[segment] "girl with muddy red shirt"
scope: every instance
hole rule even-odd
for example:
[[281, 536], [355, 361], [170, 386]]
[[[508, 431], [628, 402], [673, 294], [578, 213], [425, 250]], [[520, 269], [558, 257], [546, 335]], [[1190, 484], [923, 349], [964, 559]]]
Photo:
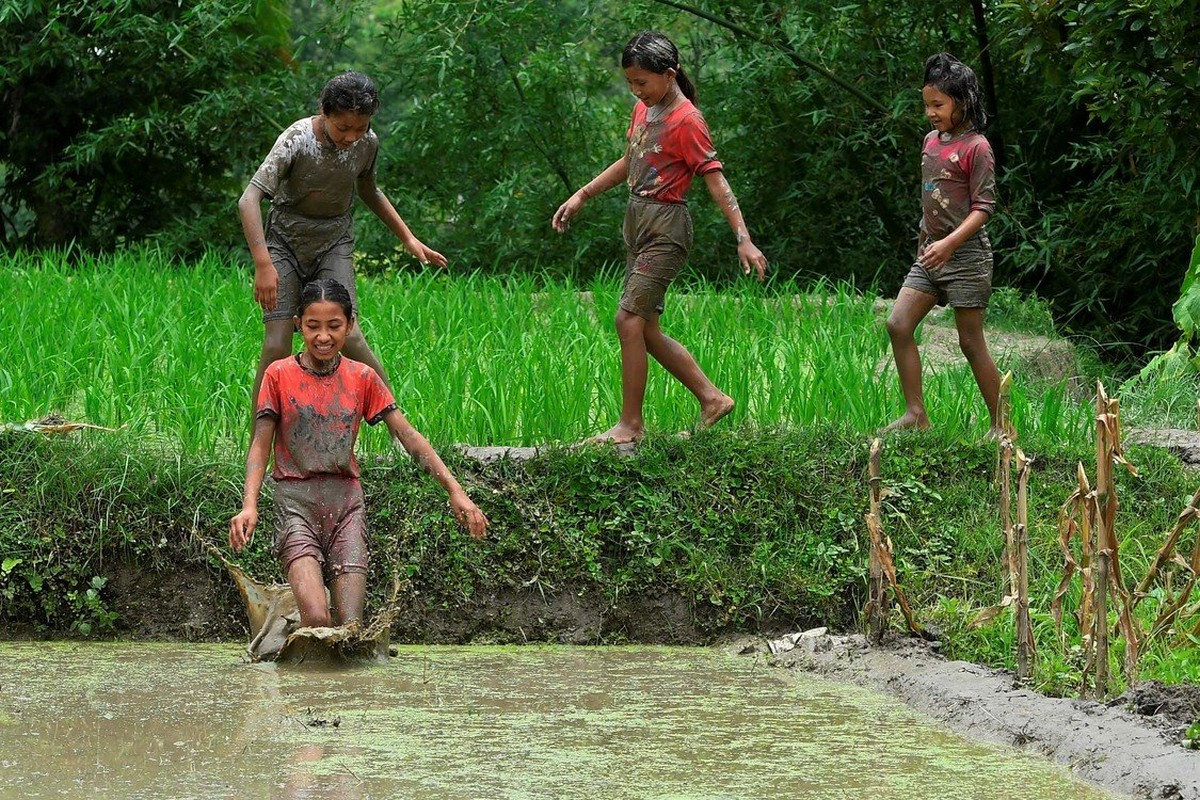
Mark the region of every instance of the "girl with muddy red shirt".
[[[361, 422], [386, 424], [395, 440], [446, 489], [454, 516], [475, 538], [483, 538], [489, 521], [466, 494], [425, 438], [412, 427], [398, 408], [389, 389], [373, 369], [340, 354], [356, 322], [349, 290], [332, 278], [306, 284], [298, 299], [296, 323], [304, 340], [304, 349], [297, 355], [274, 361], [266, 370], [257, 405], [255, 426], [248, 454], [242, 510], [231, 520], [229, 543], [238, 552], [250, 541], [258, 521], [258, 497], [273, 450], [275, 547], [298, 604], [303, 626], [343, 625], [362, 618], [368, 562], [364, 503], [353, 446]], [[329, 580], [333, 614], [326, 600], [325, 579]]]
[[927, 58], [922, 93], [926, 116], [933, 128], [925, 137], [921, 158], [922, 182], [922, 209], [917, 258], [906, 277], [886, 324], [906, 406], [904, 414], [883, 429], [883, 433], [905, 428], [924, 429], [930, 426], [924, 402], [919, 352], [913, 336], [916, 328], [937, 302], [953, 307], [960, 347], [971, 369], [990, 416], [989, 439], [999, 436], [998, 407], [1000, 376], [983, 335], [983, 320], [992, 289], [992, 248], [984, 226], [995, 209], [994, 154], [984, 134], [988, 122], [977, 77], [969, 67], [945, 52]]
[[619, 423], [591, 440], [619, 443], [639, 440], [644, 434], [643, 408], [649, 353], [694, 394], [700, 404], [699, 427], [708, 427], [729, 414], [735, 401], [715, 386], [685, 347], [664, 334], [659, 326], [666, 289], [682, 269], [692, 244], [692, 222], [684, 200], [694, 175], [701, 175], [737, 237], [739, 259], [746, 274], [755, 268], [759, 280], [764, 280], [767, 260], [751, 240], [733, 192], [725, 178], [704, 119], [694, 103], [696, 91], [680, 66], [677, 48], [664, 34], [651, 31], [636, 34], [624, 48], [621, 62], [631, 92], [638, 98], [627, 133], [626, 153], [562, 204], [552, 218], [552, 227], [562, 234], [588, 200], [626, 181], [630, 191], [623, 232], [627, 250], [625, 284], [615, 322], [620, 341], [622, 369], [622, 409]]

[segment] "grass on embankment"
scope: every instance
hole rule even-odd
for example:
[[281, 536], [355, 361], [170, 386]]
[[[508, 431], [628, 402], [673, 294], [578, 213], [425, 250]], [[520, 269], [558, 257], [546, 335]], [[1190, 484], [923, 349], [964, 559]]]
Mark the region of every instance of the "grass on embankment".
[[[451, 615], [485, 597], [576, 592], [614, 608], [634, 597], [674, 595], [689, 603], [700, 629], [709, 636], [827, 624], [843, 629], [854, 626], [865, 587], [866, 440], [843, 428], [828, 425], [789, 430], [727, 429], [686, 439], [651, 437], [629, 458], [603, 446], [551, 451], [531, 462], [476, 463], [449, 453], [450, 463], [493, 522], [488, 542], [473, 543], [449, 519], [442, 490], [405, 460], [368, 463], [364, 475], [375, 561], [371, 584], [375, 604], [386, 591], [395, 559], [422, 603]], [[191, 533], [220, 542], [240, 497], [241, 464], [234, 456], [221, 460], [173, 459], [125, 434], [55, 439], [0, 433], [0, 554], [0, 619], [41, 625], [46, 634], [120, 632], [103, 579], [124, 562], [150, 572], [175, 570], [200, 558]], [[995, 448], [941, 434], [922, 434], [889, 439], [884, 455], [884, 526], [894, 541], [900, 575], [924, 622], [943, 630], [950, 655], [995, 664], [1012, 664], [1011, 617], [978, 631], [966, 626], [976, 609], [997, 603], [1005, 588], [993, 477]], [[1037, 682], [1049, 690], [1067, 691], [1079, 673], [1070, 648], [1079, 638], [1069, 621], [1067, 646], [1057, 643], [1047, 610], [1062, 565], [1056, 542], [1057, 509], [1072, 487], [1075, 460], [1091, 455], [1086, 447], [1035, 453], [1030, 491], [1031, 591], [1038, 647]], [[1196, 480], [1161, 451], [1134, 449], [1131, 455], [1143, 477], [1118, 476], [1124, 569], [1136, 582]], [[1143, 657], [1143, 678], [1200, 679], [1200, 641], [1179, 636], [1172, 646], [1156, 645]], [[241, 561], [260, 577], [277, 576], [266, 527]], [[1158, 602], [1150, 597], [1139, 611], [1152, 618]]]

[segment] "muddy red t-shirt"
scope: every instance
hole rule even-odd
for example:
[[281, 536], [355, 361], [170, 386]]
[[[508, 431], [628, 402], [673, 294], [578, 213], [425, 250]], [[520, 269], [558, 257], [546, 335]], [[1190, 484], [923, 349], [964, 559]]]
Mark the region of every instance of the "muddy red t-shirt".
[[627, 133], [628, 186], [632, 195], [649, 198], [663, 202], [682, 203], [694, 176], [722, 170], [705, 121], [700, 111], [689, 100], [685, 100], [661, 121], [647, 122], [648, 109], [640, 100], [636, 103]]
[[932, 130], [925, 138], [921, 157], [922, 177], [922, 217], [921, 228], [931, 240], [944, 238], [956, 229], [972, 211], [981, 210], [992, 216], [996, 202], [996, 190], [994, 156], [988, 140], [973, 129], [957, 135], [945, 135]]
[[257, 404], [257, 416], [271, 415], [277, 419], [274, 447], [274, 479], [303, 479], [314, 475], [335, 474], [358, 477], [359, 468], [353, 452], [356, 436], [362, 419], [374, 425], [396, 406], [393, 396], [376, 372], [367, 365], [341, 356], [335, 370], [326, 375], [318, 375], [302, 366], [297, 355], [273, 362], [265, 372]]

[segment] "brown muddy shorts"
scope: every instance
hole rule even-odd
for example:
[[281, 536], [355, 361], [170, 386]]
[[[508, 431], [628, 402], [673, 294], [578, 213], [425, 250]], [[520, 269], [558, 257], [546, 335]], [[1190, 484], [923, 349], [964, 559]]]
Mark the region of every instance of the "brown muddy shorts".
[[266, 234], [266, 244], [270, 257], [278, 272], [278, 291], [276, 308], [263, 313], [263, 322], [290, 319], [296, 315], [301, 291], [306, 284], [315, 280], [329, 278], [335, 279], [348, 289], [356, 315], [358, 310], [353, 264], [354, 239], [351, 219], [349, 214], [333, 218], [313, 218], [273, 209], [269, 216]]
[[621, 309], [649, 320], [655, 319], [664, 312], [665, 291], [684, 266], [693, 241], [693, 225], [687, 206], [681, 203], [665, 203], [650, 199], [630, 196], [623, 228], [627, 257], [624, 290], [618, 305]]
[[369, 564], [365, 511], [361, 484], [357, 478], [339, 475], [323, 475], [300, 480], [277, 480], [274, 487], [275, 548], [286, 576], [293, 561], [303, 557], [313, 557], [322, 565], [326, 580], [344, 573], [367, 573]]
[[986, 308], [992, 291], [993, 257], [989, 239], [984, 231], [980, 231], [961, 245], [946, 264], [936, 269], [927, 269], [918, 262], [914, 263], [902, 286], [936, 296], [939, 304], [959, 308]]

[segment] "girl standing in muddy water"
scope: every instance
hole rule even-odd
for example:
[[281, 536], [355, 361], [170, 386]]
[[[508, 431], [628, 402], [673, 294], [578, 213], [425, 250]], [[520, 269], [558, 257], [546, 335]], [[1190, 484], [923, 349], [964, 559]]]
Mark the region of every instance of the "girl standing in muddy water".
[[[341, 355], [356, 325], [351, 294], [337, 280], [325, 279], [307, 284], [299, 295], [295, 322], [305, 343], [300, 354], [273, 362], [265, 371], [247, 462], [242, 510], [230, 522], [229, 545], [238, 552], [250, 541], [258, 522], [257, 502], [268, 464], [274, 456], [275, 547], [294, 594], [304, 626], [343, 625], [362, 618], [368, 568], [368, 556], [363, 495], [353, 449], [360, 422], [387, 424], [394, 440], [446, 489], [454, 517], [475, 538], [483, 538], [489, 521], [466, 494], [428, 442], [400, 413], [389, 389], [371, 367]], [[331, 586], [332, 614], [325, 593], [326, 578]]]
[[[353, 267], [354, 234], [351, 213], [355, 192], [422, 264], [447, 265], [446, 257], [417, 240], [375, 181], [379, 143], [370, 123], [379, 106], [377, 86], [365, 75], [348, 71], [328, 81], [319, 98], [320, 114], [299, 120], [283, 131], [239, 200], [239, 216], [255, 266], [254, 299], [263, 308], [264, 338], [251, 398], [253, 410], [267, 365], [291, 354], [297, 298], [304, 284], [319, 278], [334, 278], [349, 290], [354, 309], [358, 310]], [[371, 367], [386, 382], [386, 372], [362, 335], [360, 325], [355, 325], [345, 344], [346, 355]], [[271, 200], [265, 234], [260, 203]]]
[[684, 199], [694, 176], [700, 174], [736, 235], [739, 259], [746, 275], [754, 268], [760, 281], [764, 279], [768, 261], [751, 240], [738, 205], [716, 155], [705, 120], [695, 105], [695, 88], [681, 68], [677, 48], [664, 34], [647, 30], [634, 36], [623, 50], [621, 62], [630, 91], [638, 98], [627, 133], [628, 142], [625, 154], [570, 197], [552, 217], [552, 228], [563, 234], [588, 200], [626, 181], [630, 192], [623, 230], [627, 253], [625, 283], [615, 322], [620, 342], [622, 373], [622, 412], [617, 424], [591, 441], [620, 443], [637, 441], [644, 436], [643, 409], [649, 354], [694, 394], [700, 404], [699, 427], [709, 427], [731, 412], [736, 402], [713, 384], [687, 349], [663, 333], [659, 325], [666, 291], [683, 266], [692, 244], [692, 222]]
[[992, 249], [984, 227], [995, 207], [994, 156], [984, 133], [988, 122], [978, 81], [972, 69], [945, 52], [927, 58], [922, 93], [926, 117], [934, 129], [925, 137], [922, 153], [922, 209], [917, 258], [906, 278], [886, 324], [906, 405], [905, 413], [883, 429], [884, 433], [900, 429], [927, 429], [930, 425], [923, 397], [920, 356], [914, 337], [915, 329], [938, 301], [953, 306], [960, 347], [970, 366], [991, 418], [989, 437], [997, 436], [1000, 376], [983, 336], [983, 322], [992, 287]]

